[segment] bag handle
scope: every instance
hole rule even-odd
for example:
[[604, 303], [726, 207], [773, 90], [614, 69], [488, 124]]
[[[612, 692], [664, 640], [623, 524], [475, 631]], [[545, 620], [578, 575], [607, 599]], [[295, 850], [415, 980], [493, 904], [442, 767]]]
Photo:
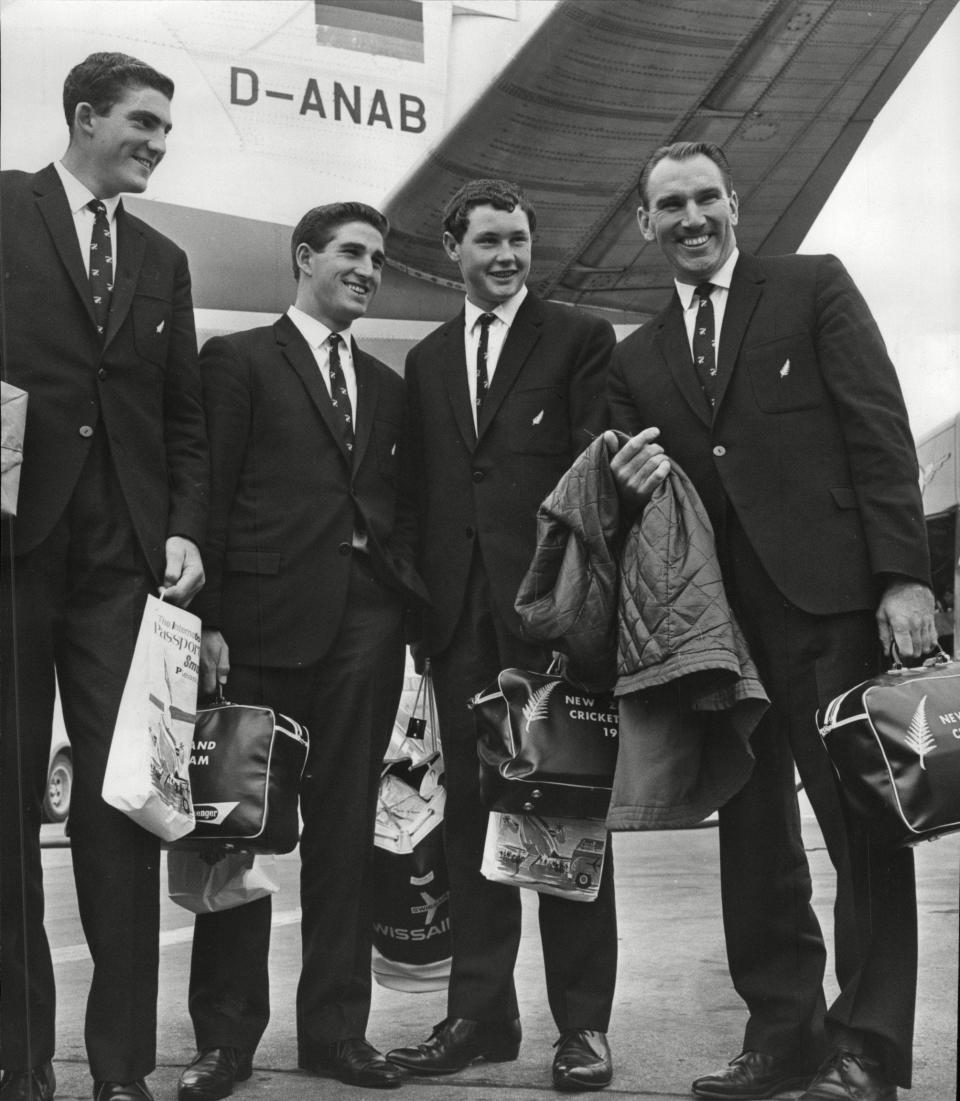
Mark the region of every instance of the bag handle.
[[[937, 642], [936, 651], [923, 658], [922, 663], [911, 668], [930, 668], [950, 663], [951, 659]], [[900, 652], [895, 640], [891, 640], [889, 650], [890, 672], [900, 672], [906, 670]]]

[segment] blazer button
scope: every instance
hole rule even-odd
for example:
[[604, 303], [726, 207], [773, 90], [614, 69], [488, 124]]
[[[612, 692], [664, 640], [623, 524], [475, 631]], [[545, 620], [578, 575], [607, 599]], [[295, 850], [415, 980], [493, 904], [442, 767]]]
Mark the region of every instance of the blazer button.
[[107, 377], [107, 372], [104, 368], [100, 368], [97, 373], [98, 377], [101, 381], [105, 380]]
[[465, 532], [466, 538], [471, 539], [474, 537], [475, 533], [474, 529], [470, 526], [466, 526]]
[[93, 436], [94, 432], [94, 428], [88, 425], [84, 425], [79, 428], [79, 435], [84, 438], [89, 438]]
[[484, 479], [485, 475], [483, 471], [479, 470], [474, 470], [472, 473], [472, 478], [475, 483], [479, 483]]
[[713, 452], [714, 456], [719, 457], [723, 457], [726, 453], [726, 448], [722, 445], [718, 445], [713, 448]]
[[338, 547], [338, 553], [342, 556], [347, 556], [351, 553], [352, 549], [352, 545], [348, 542], [342, 542]]

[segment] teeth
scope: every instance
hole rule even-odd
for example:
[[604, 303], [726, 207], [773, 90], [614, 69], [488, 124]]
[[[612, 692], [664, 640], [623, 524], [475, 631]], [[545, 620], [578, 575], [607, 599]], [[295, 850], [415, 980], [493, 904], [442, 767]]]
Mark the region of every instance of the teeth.
[[688, 247], [697, 247], [704, 244], [710, 239], [707, 235], [695, 238], [684, 239], [683, 244]]

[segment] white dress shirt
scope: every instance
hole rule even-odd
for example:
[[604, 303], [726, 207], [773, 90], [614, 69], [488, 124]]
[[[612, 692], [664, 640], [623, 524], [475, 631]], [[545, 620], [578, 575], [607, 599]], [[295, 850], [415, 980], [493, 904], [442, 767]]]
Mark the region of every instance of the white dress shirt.
[[[722, 324], [729, 293], [733, 271], [739, 256], [739, 249], [735, 248], [724, 264], [708, 281], [715, 285], [710, 297], [713, 304], [715, 337], [714, 344], [714, 362], [719, 365], [719, 353]], [[693, 335], [698, 308], [694, 298], [695, 285], [675, 281], [676, 286], [684, 312], [684, 321], [692, 356]]]
[[[93, 211], [87, 208], [87, 203], [97, 197], [68, 170], [58, 160], [54, 166], [63, 184], [67, 199], [71, 212], [86, 273], [89, 278], [90, 260], [90, 250], [95, 218]], [[106, 208], [111, 235], [114, 279], [118, 270], [118, 243], [116, 231], [116, 212], [121, 200], [119, 195], [111, 198], [102, 200]]]
[[476, 372], [477, 354], [481, 329], [479, 318], [486, 313], [492, 313], [496, 319], [489, 326], [486, 364], [488, 388], [492, 383], [498, 361], [513, 321], [528, 292], [525, 284], [516, 294], [490, 311], [485, 310], [466, 299], [465, 304], [465, 355], [467, 367], [467, 380], [475, 429], [477, 425], [477, 376]]

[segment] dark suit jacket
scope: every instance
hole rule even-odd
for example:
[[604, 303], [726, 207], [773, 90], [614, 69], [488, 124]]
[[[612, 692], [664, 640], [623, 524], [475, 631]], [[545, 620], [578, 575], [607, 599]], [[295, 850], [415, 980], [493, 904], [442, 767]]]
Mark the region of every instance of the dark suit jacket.
[[576, 456], [605, 427], [604, 384], [614, 337], [609, 323], [568, 307], [542, 302], [530, 292], [520, 307], [503, 348], [475, 432], [468, 391], [463, 312], [421, 341], [407, 354], [406, 375], [412, 439], [410, 475], [417, 495], [420, 524], [419, 571], [430, 593], [431, 605], [425, 612], [424, 641], [428, 653], [439, 653], [447, 644], [460, 613], [475, 542], [479, 545], [499, 615], [519, 636], [521, 623], [512, 605], [535, 548], [537, 508]]
[[804, 611], [822, 615], [875, 607], [885, 573], [901, 574], [929, 582], [929, 567], [915, 450], [897, 377], [869, 309], [841, 263], [833, 256], [790, 256], [761, 259], [742, 253], [735, 268], [720, 335], [716, 409], [712, 418], [695, 378], [678, 295], [663, 312], [618, 345], [610, 365], [611, 424], [631, 434], [648, 425], [660, 427], [663, 449], [691, 476], [715, 527], [721, 527], [727, 498], [768, 573], [783, 594]]
[[212, 500], [209, 536], [204, 551], [207, 584], [193, 606], [207, 626], [221, 629], [235, 662], [289, 668], [320, 661], [337, 635], [346, 600], [355, 513], [368, 532], [372, 569], [410, 602], [425, 593], [413, 567], [413, 508], [399, 488], [398, 475], [404, 441], [403, 381], [394, 371], [352, 345], [358, 386], [357, 431], [352, 463], [325, 385], [310, 348], [290, 319], [284, 315], [275, 324], [209, 340], [200, 355], [212, 461]]
[[177, 534], [203, 542], [207, 500], [208, 466], [188, 266], [185, 254], [170, 240], [118, 207], [116, 223], [119, 259], [105, 344], [96, 333], [88, 280], [65, 194], [52, 164], [35, 175], [17, 171], [2, 172], [2, 248], [4, 284], [4, 375], [29, 393], [18, 515], [14, 525], [17, 554], [33, 550], [51, 531], [67, 505], [90, 446], [90, 431], [102, 419], [114, 464], [140, 544], [158, 581], [163, 578], [165, 538]]

